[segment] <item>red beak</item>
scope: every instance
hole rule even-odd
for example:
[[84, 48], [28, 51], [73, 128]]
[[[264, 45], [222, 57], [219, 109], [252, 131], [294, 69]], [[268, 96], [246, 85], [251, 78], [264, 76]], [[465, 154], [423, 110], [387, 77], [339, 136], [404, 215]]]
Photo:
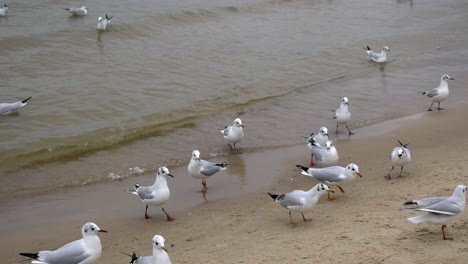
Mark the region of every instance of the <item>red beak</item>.
[[358, 172], [355, 173], [362, 178], [362, 175]]

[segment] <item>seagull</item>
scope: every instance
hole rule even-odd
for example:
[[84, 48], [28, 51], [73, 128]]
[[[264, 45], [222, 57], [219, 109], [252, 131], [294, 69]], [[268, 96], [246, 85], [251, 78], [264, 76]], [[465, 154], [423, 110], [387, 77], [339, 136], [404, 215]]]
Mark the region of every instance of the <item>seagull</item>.
[[333, 144], [332, 141], [328, 140], [326, 141], [325, 146], [322, 146], [316, 142], [312, 138], [310, 143], [308, 144], [312, 145], [311, 154], [312, 159], [311, 161], [311, 165], [309, 166], [314, 166], [314, 163], [317, 164], [322, 167], [329, 166], [336, 164], [339, 160], [339, 156], [337, 150]]
[[366, 51], [372, 61], [379, 63], [382, 63], [387, 61], [387, 52], [388, 52], [391, 50], [386, 46], [385, 45], [380, 53], [379, 53], [372, 51], [372, 50], [368, 45]]
[[392, 167], [389, 173], [384, 177], [391, 180], [391, 173], [393, 170], [395, 165], [401, 167], [401, 168], [399, 176], [400, 178], [402, 174], [403, 167], [407, 164], [412, 161], [410, 150], [406, 147], [410, 144], [404, 144], [399, 140], [397, 139], [398, 143], [399, 142], [400, 146], [394, 148], [390, 156], [390, 158], [392, 161]]
[[168, 254], [166, 249], [165, 248], [165, 238], [159, 235], [155, 235], [152, 240], [153, 250], [153, 255], [151, 256], [142, 256], [138, 257], [134, 252], [132, 255], [128, 255], [131, 257], [131, 262], [130, 260], [129, 264], [155, 264], [153, 263], [162, 264], [169, 264], [173, 263], [171, 262]]
[[448, 80], [455, 80], [447, 74], [443, 74], [440, 82], [439, 87], [433, 89], [429, 91], [422, 92], [418, 92], [425, 96], [430, 98], [432, 102], [430, 108], [426, 111], [432, 111], [432, 107], [434, 102], [438, 102], [438, 111], [443, 110], [443, 108], [440, 108], [440, 103], [445, 100], [448, 96], [449, 95]]
[[107, 30], [109, 28], [111, 21], [112, 16], [110, 17], [106, 14], [104, 19], [101, 17], [98, 18], [98, 22], [97, 27], [98, 30]]
[[[324, 168], [310, 168], [299, 165], [295, 166], [301, 170], [301, 174], [312, 177], [326, 184], [331, 185], [335, 185], [339, 188], [342, 193], [344, 193], [343, 188], [339, 185], [353, 181], [356, 177], [356, 175], [363, 177], [360, 173], [357, 165], [353, 163], [349, 163], [346, 167], [337, 166], [333, 166]], [[328, 200], [332, 201], [336, 199], [332, 197], [328, 193]]]
[[337, 124], [336, 127], [336, 134], [338, 134], [338, 126], [341, 125], [346, 125], [349, 135], [355, 134], [349, 130], [348, 123], [350, 119], [351, 115], [351, 114], [348, 108], [349, 105], [347, 97], [343, 97], [342, 101], [339, 108], [335, 110], [334, 120], [335, 119]]
[[88, 8], [85, 6], [83, 6], [79, 8], [65, 8], [63, 9], [67, 11], [74, 16], [83, 16], [87, 14], [88, 12]]
[[148, 207], [149, 205], [154, 206], [161, 206], [162, 210], [166, 215], [167, 221], [171, 221], [176, 220], [167, 214], [163, 206], [170, 198], [170, 191], [167, 184], [166, 177], [169, 176], [174, 177], [169, 171], [166, 167], [160, 167], [157, 171], [155, 181], [152, 186], [140, 186], [139, 184], [135, 184], [132, 193], [138, 196], [141, 200], [146, 206], [145, 213], [145, 219], [151, 218], [147, 213]]
[[1, 8], [0, 9], [0, 16], [6, 16], [8, 12], [8, 8], [7, 4], [3, 4], [5, 5]]
[[311, 210], [317, 203], [320, 198], [323, 194], [334, 191], [329, 190], [328, 186], [324, 184], [320, 183], [309, 190], [310, 191], [295, 190], [289, 193], [277, 194], [268, 193], [273, 199], [275, 203], [278, 203], [285, 208], [289, 209], [290, 224], [294, 225], [295, 223], [291, 215], [292, 211], [296, 211], [300, 212], [303, 218], [304, 222], [309, 222], [313, 219], [306, 219], [303, 212]]
[[0, 115], [5, 115], [16, 112], [19, 109], [27, 105], [27, 102], [33, 97], [29, 97], [29, 98], [13, 103], [0, 103]]
[[198, 150], [194, 150], [190, 161], [188, 165], [188, 173], [193, 177], [198, 179], [202, 179], [203, 190], [201, 190], [202, 193], [206, 193], [207, 187], [206, 183], [206, 179], [220, 171], [225, 170], [228, 165], [226, 162], [220, 163], [214, 163], [204, 160], [200, 160], [200, 153]]
[[315, 165], [313, 162], [313, 155], [312, 150], [313, 146], [313, 142], [315, 142], [322, 146], [325, 146], [327, 141], [329, 137], [328, 130], [326, 127], [321, 127], [318, 134], [314, 135], [314, 133], [310, 133], [312, 134], [308, 137], [304, 137], [306, 140], [308, 144], [308, 147], [311, 152], [311, 161], [310, 166], [314, 166]]
[[81, 231], [83, 238], [69, 243], [54, 251], [41, 251], [37, 253], [20, 253], [18, 254], [32, 259], [31, 263], [36, 264], [88, 264], [95, 263], [101, 254], [102, 248], [100, 239], [97, 235], [98, 232], [108, 232], [100, 228], [95, 223], [89, 222], [82, 226]]
[[[226, 140], [228, 141], [228, 145], [232, 151], [236, 146], [236, 142], [237, 143], [244, 137], [244, 133], [243, 130], [244, 126], [240, 118], [236, 118], [234, 121], [232, 126], [226, 126], [223, 130], [222, 128], [221, 132]], [[231, 143], [233, 143], [233, 146], [231, 146]]]
[[416, 207], [412, 208], [408, 208], [408, 210], [419, 211], [426, 212], [426, 214], [415, 217], [408, 218], [409, 221], [416, 224], [429, 221], [433, 223], [442, 225], [441, 230], [442, 228], [443, 239], [446, 240], [447, 238], [444, 230], [446, 226], [456, 215], [460, 214], [464, 210], [465, 206], [465, 195], [468, 190], [467, 186], [463, 185], [458, 185], [453, 192], [452, 196], [448, 197], [433, 197], [427, 198], [420, 200], [416, 200], [405, 202], [404, 205], [415, 205]]

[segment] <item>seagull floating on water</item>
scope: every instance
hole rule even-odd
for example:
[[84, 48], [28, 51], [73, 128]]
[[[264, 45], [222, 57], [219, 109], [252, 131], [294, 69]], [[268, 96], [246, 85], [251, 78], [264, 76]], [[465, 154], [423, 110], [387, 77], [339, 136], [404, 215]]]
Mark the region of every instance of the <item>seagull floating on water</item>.
[[201, 191], [202, 193], [206, 193], [207, 187], [206, 180], [213, 175], [220, 171], [225, 170], [228, 165], [226, 162], [220, 163], [214, 163], [204, 160], [200, 160], [200, 153], [198, 150], [194, 150], [190, 161], [188, 165], [188, 173], [193, 177], [198, 179], [202, 179], [202, 183], [203, 187]]
[[13, 103], [0, 103], [0, 115], [5, 115], [16, 112], [19, 109], [27, 105], [27, 102], [33, 97], [29, 97], [29, 98]]
[[369, 58], [373, 61], [378, 63], [382, 63], [387, 61], [387, 52], [388, 52], [391, 50], [386, 46], [383, 47], [381, 52], [380, 53], [374, 52], [368, 45], [366, 51], [369, 56]]
[[[221, 132], [226, 140], [228, 141], [228, 145], [232, 151], [236, 146], [236, 142], [237, 143], [244, 137], [244, 133], [243, 130], [244, 126], [240, 118], [236, 118], [234, 121], [232, 126], [226, 126], [223, 130], [222, 128]], [[232, 142], [233, 146], [230, 146]]]
[[155, 235], [152, 240], [153, 250], [153, 255], [151, 256], [137, 256], [134, 252], [132, 255], [128, 255], [131, 257], [131, 262], [130, 260], [129, 264], [169, 264], [173, 263], [170, 260], [169, 256], [165, 247], [165, 238], [159, 235]]
[[444, 230], [447, 224], [456, 216], [464, 211], [465, 205], [465, 196], [468, 190], [467, 186], [463, 185], [458, 185], [450, 197], [433, 197], [427, 198], [420, 200], [415, 200], [409, 201], [404, 203], [404, 205], [415, 205], [416, 207], [412, 208], [408, 208], [408, 210], [419, 211], [426, 212], [426, 214], [420, 216], [408, 218], [409, 221], [416, 224], [424, 222], [429, 222], [442, 225], [441, 230], [442, 228], [443, 239], [446, 240], [447, 238]]
[[83, 16], [87, 14], [88, 12], [88, 8], [85, 6], [83, 6], [79, 8], [65, 8], [63, 9], [67, 11], [74, 16]]
[[101, 17], [98, 18], [98, 22], [97, 27], [98, 30], [107, 30], [109, 28], [111, 21], [112, 16], [110, 17], [106, 14], [104, 19]]
[[384, 177], [391, 180], [391, 173], [396, 165], [401, 167], [399, 177], [401, 177], [403, 169], [403, 167], [407, 164], [412, 161], [411, 155], [411, 151], [406, 147], [410, 144], [404, 144], [399, 140], [397, 139], [398, 143], [399, 142], [400, 146], [394, 148], [390, 156], [390, 158], [392, 161], [392, 167], [389, 173]]
[[147, 213], [148, 207], [149, 205], [154, 206], [161, 206], [162, 210], [166, 215], [167, 221], [171, 221], [176, 220], [167, 214], [163, 206], [170, 198], [170, 190], [168, 187], [166, 178], [167, 176], [174, 177], [169, 171], [166, 167], [160, 167], [157, 171], [155, 181], [152, 186], [140, 186], [139, 184], [135, 184], [134, 188], [136, 188], [131, 192], [136, 195], [137, 195], [146, 206], [145, 213], [145, 219], [151, 218]]
[[430, 98], [432, 102], [430, 108], [426, 111], [432, 111], [432, 107], [434, 102], [438, 102], [438, 111], [443, 110], [443, 108], [440, 108], [440, 103], [445, 100], [448, 96], [449, 95], [448, 80], [455, 80], [447, 74], [443, 74], [445, 75], [442, 75], [439, 87], [433, 89], [429, 91], [422, 92], [418, 92], [425, 96]]
[[278, 203], [289, 210], [290, 224], [295, 224], [291, 214], [293, 210], [300, 212], [303, 218], [304, 222], [310, 222], [312, 219], [306, 219], [303, 212], [311, 210], [317, 203], [320, 198], [323, 194], [334, 191], [329, 190], [328, 186], [324, 184], [320, 183], [309, 190], [310, 191], [295, 190], [289, 193], [277, 194], [268, 193], [273, 199], [275, 203]]
[[100, 228], [95, 223], [89, 222], [82, 226], [81, 231], [83, 238], [69, 243], [54, 251], [41, 251], [37, 253], [18, 253], [21, 255], [32, 259], [31, 263], [34, 264], [90, 264], [96, 262], [101, 255], [102, 247], [100, 239], [97, 234], [99, 232], [108, 232]]
[[338, 129], [339, 125], [345, 125], [348, 131], [349, 135], [355, 134], [349, 129], [348, 125], [349, 119], [350, 121], [351, 114], [348, 107], [349, 107], [348, 99], [347, 97], [343, 97], [342, 101], [339, 108], [335, 110], [334, 120], [335, 119], [337, 124], [336, 127], [336, 132], [338, 135]]
[[9, 9], [7, 5], [8, 4], [3, 4], [5, 5], [1, 8], [0, 9], [0, 16], [6, 16], [8, 12], [8, 8]]

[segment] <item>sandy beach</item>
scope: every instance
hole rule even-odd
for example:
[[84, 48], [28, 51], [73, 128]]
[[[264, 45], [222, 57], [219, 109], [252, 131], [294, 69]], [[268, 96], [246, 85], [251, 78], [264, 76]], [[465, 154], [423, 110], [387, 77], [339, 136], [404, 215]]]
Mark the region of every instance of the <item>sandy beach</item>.
[[[113, 204], [99, 208], [106, 202], [106, 193], [95, 194], [97, 186], [91, 186], [82, 191], [82, 199], [68, 207], [83, 208], [83, 212], [66, 219], [59, 216], [48, 223], [41, 222], [37, 224], [2, 232], [0, 254], [6, 263], [18, 263], [22, 258], [16, 253], [51, 249], [80, 237], [79, 229], [84, 222], [93, 221], [110, 232], [100, 236], [103, 244], [103, 253], [98, 263], [105, 264], [128, 263], [129, 258], [119, 252], [136, 253], [144, 255], [152, 254], [150, 240], [154, 234], [162, 234], [166, 239], [166, 243], [173, 263], [269, 263], [273, 262], [290, 263], [465, 263], [468, 256], [467, 238], [468, 232], [468, 219], [465, 212], [447, 226], [447, 235], [454, 240], [442, 240], [440, 226], [429, 224], [412, 225], [407, 219], [417, 213], [401, 210], [402, 203], [408, 200], [434, 196], [449, 196], [457, 185], [467, 183], [466, 171], [468, 167], [464, 157], [468, 149], [468, 137], [465, 124], [461, 121], [468, 110], [468, 104], [462, 103], [440, 112], [423, 113], [359, 129], [351, 138], [341, 138], [336, 144], [341, 156], [340, 165], [345, 165], [351, 162], [358, 164], [363, 177], [344, 187], [346, 193], [336, 193], [337, 200], [330, 202], [324, 196], [312, 211], [306, 214], [312, 221], [304, 224], [299, 215], [293, 214], [298, 223], [294, 226], [289, 225], [288, 211], [273, 202], [266, 192], [288, 192], [295, 189], [308, 189], [317, 183], [314, 179], [308, 178], [295, 171], [294, 164], [308, 164], [309, 153], [305, 144], [264, 151], [238, 152], [240, 164], [231, 161], [231, 168], [236, 174], [236, 166], [241, 166], [244, 173], [256, 177], [275, 177], [273, 184], [246, 191], [241, 197], [234, 195], [230, 198], [210, 200], [210, 193], [216, 194], [224, 189], [215, 179], [208, 185], [207, 200], [191, 208], [172, 209], [169, 203], [166, 209], [177, 219], [173, 222], [166, 222], [159, 208], [150, 208], [153, 219], [147, 220], [143, 219], [144, 206], [134, 199], [122, 198]], [[406, 143], [410, 143], [414, 161], [405, 168], [403, 177], [398, 178], [395, 170], [391, 180], [383, 179], [391, 167], [389, 155], [393, 147], [397, 145], [397, 138]], [[201, 194], [195, 192], [202, 186], [197, 182], [190, 180], [192, 192], [184, 195], [176, 192], [172, 195], [202, 201]], [[35, 204], [47, 211], [50, 204], [60, 203], [60, 199], [49, 197], [50, 201]], [[185, 166], [173, 168], [173, 174], [184, 177]], [[44, 197], [69, 195], [64, 193], [46, 195]], [[111, 188], [117, 189], [129, 183], [125, 182]], [[229, 170], [218, 178], [231, 176]], [[97, 201], [88, 203], [87, 199]], [[119, 191], [118, 197], [124, 197]]]

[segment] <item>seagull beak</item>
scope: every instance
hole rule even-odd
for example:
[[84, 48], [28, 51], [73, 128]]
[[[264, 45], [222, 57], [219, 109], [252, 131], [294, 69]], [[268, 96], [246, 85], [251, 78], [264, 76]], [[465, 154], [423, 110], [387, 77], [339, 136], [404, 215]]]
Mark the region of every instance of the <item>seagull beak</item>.
[[362, 175], [358, 172], [355, 173], [362, 178]]
[[326, 191], [329, 193], [335, 193], [335, 191], [334, 190], [330, 190], [330, 189]]
[[166, 248], [164, 247], [162, 247], [163, 250], [167, 252], [168, 252]]
[[167, 174], [168, 176], [173, 177], [175, 177], [171, 174]]
[[196, 158], [196, 160], [201, 161], [201, 159], [200, 158]]
[[328, 133], [324, 135], [328, 136], [326, 137], [329, 137], [329, 134]]
[[101, 229], [97, 232], [109, 233], [108, 232], [108, 231]]
[[243, 128], [245, 128], [245, 126], [243, 125], [239, 125]]
[[451, 77], [448, 79], [452, 80], [456, 80], [454, 78]]

